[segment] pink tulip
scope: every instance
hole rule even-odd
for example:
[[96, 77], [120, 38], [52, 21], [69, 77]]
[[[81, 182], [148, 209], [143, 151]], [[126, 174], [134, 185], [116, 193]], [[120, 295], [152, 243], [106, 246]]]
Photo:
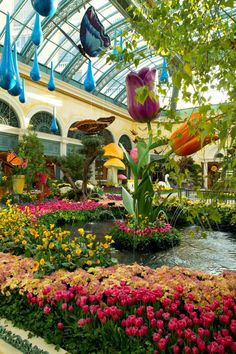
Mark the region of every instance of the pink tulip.
[[130, 156], [136, 164], [138, 161], [138, 148], [134, 147], [130, 152]]

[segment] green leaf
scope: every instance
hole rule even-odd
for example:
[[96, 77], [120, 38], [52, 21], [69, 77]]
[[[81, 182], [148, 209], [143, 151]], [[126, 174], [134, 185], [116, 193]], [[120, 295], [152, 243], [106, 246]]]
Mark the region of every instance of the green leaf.
[[122, 197], [124, 206], [127, 211], [130, 215], [133, 215], [134, 213], [134, 204], [133, 206], [134, 201], [132, 196], [123, 186], [122, 188]]
[[129, 164], [131, 169], [134, 176], [135, 177], [137, 178], [138, 176], [138, 168], [134, 161], [133, 160], [130, 156], [129, 154], [121, 143], [119, 143], [119, 144], [123, 151]]
[[138, 186], [137, 190], [134, 194], [134, 199], [136, 199], [137, 203], [137, 215], [142, 215], [142, 217], [148, 216], [152, 211], [152, 202], [154, 193], [153, 186], [150, 175], [146, 174], [147, 175], [143, 177], [142, 181]]

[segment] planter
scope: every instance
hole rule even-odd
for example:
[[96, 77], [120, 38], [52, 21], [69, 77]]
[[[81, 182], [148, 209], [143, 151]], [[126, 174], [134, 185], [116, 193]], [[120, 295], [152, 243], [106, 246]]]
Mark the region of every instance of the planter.
[[12, 182], [13, 190], [15, 194], [22, 194], [23, 192], [24, 187], [25, 183], [25, 175], [16, 175], [12, 176]]
[[47, 173], [43, 173], [39, 172], [38, 174], [37, 172], [37, 177], [39, 181], [39, 182], [41, 185], [45, 185], [47, 181], [48, 175]]

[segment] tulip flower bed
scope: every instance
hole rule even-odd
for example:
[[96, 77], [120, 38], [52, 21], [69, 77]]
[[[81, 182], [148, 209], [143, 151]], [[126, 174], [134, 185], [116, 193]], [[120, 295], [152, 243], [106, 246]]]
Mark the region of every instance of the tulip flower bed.
[[69, 231], [64, 231], [59, 228], [55, 228], [52, 223], [48, 228], [41, 223], [37, 223], [33, 221], [30, 214], [25, 213], [14, 207], [9, 207], [0, 211], [0, 217], [1, 221], [0, 230], [0, 251], [7, 252], [11, 252], [17, 255], [24, 255], [27, 257], [33, 257], [35, 261], [33, 266], [35, 271], [37, 271], [37, 276], [42, 276], [62, 267], [73, 271], [77, 266], [85, 268], [98, 265], [107, 266], [113, 264], [115, 260], [112, 258], [110, 248], [113, 241], [111, 236], [107, 235], [104, 237], [105, 242], [96, 242], [96, 236], [90, 233], [86, 234], [83, 229], [79, 229], [79, 236], [72, 239], [72, 237]]
[[72, 354], [87, 353], [130, 353], [134, 354], [155, 353], [234, 353], [236, 349], [234, 339], [236, 331], [236, 323], [235, 319], [236, 309], [235, 295], [236, 274], [228, 272], [222, 275], [215, 276], [180, 268], [173, 268], [163, 267], [156, 270], [136, 264], [132, 266], [118, 265], [107, 268], [91, 268], [89, 272], [79, 269], [72, 273], [65, 270], [60, 270], [50, 275], [40, 279], [34, 279], [33, 260], [0, 253], [0, 287], [1, 291], [0, 300], [0, 316], [8, 318], [16, 325], [42, 336], [48, 341], [64, 348]]
[[170, 224], [166, 223], [161, 223], [163, 224], [158, 226], [151, 224], [153, 225], [148, 225], [148, 223], [140, 223], [137, 225], [130, 225], [130, 222], [122, 221], [115, 222], [115, 226], [110, 229], [109, 232], [112, 236], [115, 243], [115, 247], [119, 249], [136, 249], [139, 251], [156, 251], [160, 250], [167, 249], [176, 245], [180, 242], [181, 233], [177, 229], [173, 228]]

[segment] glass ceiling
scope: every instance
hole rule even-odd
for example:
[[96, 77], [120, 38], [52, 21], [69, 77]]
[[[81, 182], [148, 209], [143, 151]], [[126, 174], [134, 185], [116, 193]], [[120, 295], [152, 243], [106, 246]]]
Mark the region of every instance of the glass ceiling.
[[[42, 69], [47, 72], [50, 67], [52, 61], [58, 78], [76, 85], [82, 88], [86, 73], [88, 64], [86, 60], [74, 46], [67, 39], [50, 20], [52, 20], [60, 27], [78, 44], [80, 43], [80, 37], [79, 32], [81, 20], [87, 8], [92, 5], [95, 8], [99, 18], [111, 39], [112, 48], [114, 44], [115, 31], [119, 36], [123, 29], [128, 30], [128, 25], [124, 16], [109, 0], [58, 0], [58, 8], [56, 14], [52, 17], [41, 17], [41, 22], [44, 36], [44, 40], [38, 49], [38, 59]], [[3, 45], [4, 38], [5, 18], [6, 13], [9, 12], [11, 16], [11, 33], [12, 43], [16, 42], [19, 57], [24, 62], [30, 65], [33, 57], [34, 46], [31, 40], [31, 35], [34, 23], [35, 13], [32, 7], [30, 0], [0, 0], [0, 45]], [[121, 106], [126, 105], [125, 77], [130, 70], [138, 70], [133, 66], [128, 65], [120, 70], [115, 69], [116, 64], [106, 63], [106, 55], [103, 58], [92, 58], [93, 68], [93, 74], [96, 80], [96, 90], [94, 94]], [[140, 63], [140, 67], [146, 66], [160, 68], [162, 67], [163, 59], [158, 56], [154, 56], [151, 52], [147, 59], [143, 59]], [[162, 99], [161, 105], [168, 105], [172, 90], [170, 89], [167, 96], [169, 96]], [[136, 51], [139, 51], [145, 47], [145, 41], [139, 40]], [[123, 39], [129, 42], [129, 35]], [[119, 43], [120, 39], [118, 35], [117, 42]]]
[[[119, 44], [121, 31], [128, 28], [125, 18], [109, 0], [60, 0], [56, 14], [51, 18], [41, 17], [41, 22], [44, 35], [44, 40], [38, 49], [38, 60], [41, 65], [49, 69], [52, 61], [56, 73], [60, 74], [58, 77], [68, 82], [70, 79], [82, 87], [87, 70], [88, 64], [86, 60], [80, 53], [57, 28], [51, 21], [51, 19], [69, 35], [77, 44], [80, 43], [80, 36], [79, 32], [81, 20], [87, 8], [92, 5], [95, 8], [99, 18], [110, 37], [113, 48], [114, 43], [115, 31], [117, 34], [117, 44]], [[5, 18], [6, 13], [9, 12], [11, 16], [11, 33], [12, 43], [16, 42], [19, 57], [25, 62], [30, 65], [33, 58], [33, 52], [34, 46], [31, 40], [31, 35], [34, 23], [35, 13], [32, 7], [30, 0], [4, 0], [0, 2], [0, 44], [3, 45], [4, 38]], [[131, 69], [136, 70], [134, 66], [128, 66], [119, 70], [115, 69], [116, 64], [106, 63], [106, 56], [99, 58], [93, 58], [93, 72], [96, 82], [96, 90], [95, 94], [122, 106], [126, 104], [125, 79], [126, 75]], [[146, 66], [160, 68], [162, 64], [162, 57], [150, 57], [144, 60], [140, 63], [140, 67]], [[140, 40], [137, 47], [138, 51], [145, 47], [144, 41]], [[129, 36], [124, 39], [129, 42]]]

